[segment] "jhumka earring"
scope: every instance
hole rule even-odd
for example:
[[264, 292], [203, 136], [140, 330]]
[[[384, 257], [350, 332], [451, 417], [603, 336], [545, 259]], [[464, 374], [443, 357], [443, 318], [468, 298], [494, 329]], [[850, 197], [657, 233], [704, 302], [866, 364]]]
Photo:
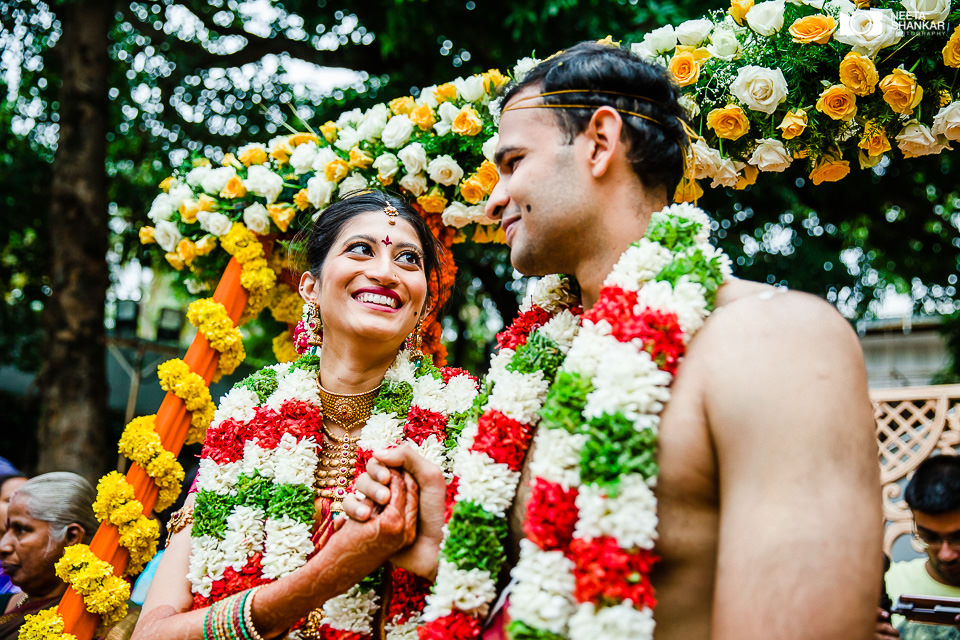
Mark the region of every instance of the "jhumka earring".
[[421, 334], [422, 322], [422, 318], [418, 320], [412, 333], [406, 338], [405, 346], [412, 359], [418, 362], [423, 359], [424, 355], [421, 349], [422, 339]]
[[322, 322], [316, 304], [312, 302], [306, 302], [303, 307], [302, 320], [307, 331], [307, 344], [310, 348], [310, 353], [316, 354], [319, 349], [322, 345]]

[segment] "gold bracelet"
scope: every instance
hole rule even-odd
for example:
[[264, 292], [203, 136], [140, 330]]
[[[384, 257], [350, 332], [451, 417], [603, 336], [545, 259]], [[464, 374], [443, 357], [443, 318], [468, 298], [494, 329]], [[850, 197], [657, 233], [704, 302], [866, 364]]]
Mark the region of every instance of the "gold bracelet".
[[167, 531], [166, 546], [169, 546], [172, 536], [181, 531], [192, 524], [194, 520], [194, 510], [192, 505], [184, 505], [183, 507], [172, 514], [168, 522]]

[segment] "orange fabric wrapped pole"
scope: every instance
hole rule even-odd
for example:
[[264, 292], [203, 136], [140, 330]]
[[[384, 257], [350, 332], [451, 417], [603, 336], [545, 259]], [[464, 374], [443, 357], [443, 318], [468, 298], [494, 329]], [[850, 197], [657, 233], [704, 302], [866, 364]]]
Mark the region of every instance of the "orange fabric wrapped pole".
[[[185, 441], [190, 422], [190, 415], [181, 399], [168, 391], [157, 413], [156, 430], [165, 449], [177, 456]], [[72, 634], [80, 640], [91, 640], [99, 623], [99, 617], [86, 611], [81, 597], [72, 588], [68, 588], [57, 608], [65, 623], [65, 633]], [[241, 266], [237, 260], [232, 258], [228, 264], [213, 296], [214, 300], [224, 305], [231, 320], [236, 324], [239, 320], [246, 305], [249, 293], [240, 285]], [[121, 575], [128, 563], [128, 552], [119, 545], [119, 534], [116, 527], [107, 523], [102, 523], [89, 546], [96, 555], [112, 564], [116, 575]], [[209, 385], [216, 371], [220, 354], [211, 347], [207, 339], [198, 332], [183, 358], [184, 362]], [[134, 487], [136, 498], [144, 505], [144, 514], [149, 515], [152, 511], [159, 493], [157, 486], [138, 464], [134, 463], [126, 475], [127, 481]]]

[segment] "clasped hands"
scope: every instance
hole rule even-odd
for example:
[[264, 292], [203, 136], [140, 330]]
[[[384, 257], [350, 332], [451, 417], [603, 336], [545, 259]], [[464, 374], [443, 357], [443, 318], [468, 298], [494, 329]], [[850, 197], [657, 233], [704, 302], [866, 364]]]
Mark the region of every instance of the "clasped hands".
[[[406, 493], [405, 508], [407, 513], [411, 513], [411, 504], [416, 511], [415, 523], [408, 524], [404, 539], [410, 541], [389, 558], [394, 565], [431, 580], [435, 578], [444, 521], [446, 485], [441, 469], [420, 455], [408, 444], [404, 443], [397, 447], [375, 452], [369, 461], [365, 472], [356, 478], [356, 493], [349, 494], [343, 502], [344, 513], [355, 523], [368, 523], [381, 517], [396, 502], [398, 490]], [[397, 473], [402, 478], [402, 485], [397, 479]]]

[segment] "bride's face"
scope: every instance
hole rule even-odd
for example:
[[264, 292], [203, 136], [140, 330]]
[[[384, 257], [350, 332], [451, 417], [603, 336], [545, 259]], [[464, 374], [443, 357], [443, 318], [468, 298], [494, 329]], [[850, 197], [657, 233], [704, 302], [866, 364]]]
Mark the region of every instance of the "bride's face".
[[317, 302], [323, 326], [324, 342], [358, 338], [385, 343], [398, 349], [424, 313], [427, 285], [423, 262], [423, 251], [414, 228], [402, 219], [391, 225], [382, 209], [356, 215], [342, 227], [323, 263], [318, 281], [309, 272], [304, 274], [301, 284], [302, 295]]

